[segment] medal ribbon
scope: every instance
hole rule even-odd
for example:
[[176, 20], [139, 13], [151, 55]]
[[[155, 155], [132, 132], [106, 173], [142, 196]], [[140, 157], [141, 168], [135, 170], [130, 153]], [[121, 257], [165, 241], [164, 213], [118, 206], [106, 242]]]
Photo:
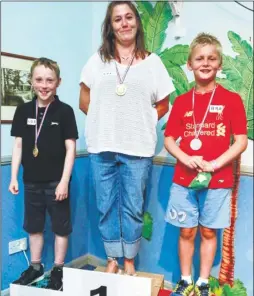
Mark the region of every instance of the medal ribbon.
[[120, 84], [124, 84], [123, 83], [129, 70], [131, 65], [132, 65], [135, 55], [135, 52], [137, 51], [135, 51], [132, 57], [132, 58], [129, 63], [122, 78], [121, 78], [117, 65], [116, 61], [115, 60], [115, 65], [118, 78]]
[[200, 124], [199, 130], [197, 131], [196, 121], [195, 118], [194, 112], [195, 96], [195, 87], [193, 88], [192, 99], [192, 109], [193, 113], [192, 116], [193, 114], [194, 130], [195, 137], [197, 140], [202, 129], [203, 125], [208, 113], [209, 108], [212, 102], [213, 96], [214, 98], [215, 91], [217, 87], [216, 85], [213, 90], [205, 113], [202, 121]]
[[38, 111], [38, 100], [36, 100], [36, 118], [35, 133], [35, 148], [37, 145], [37, 141], [41, 131], [42, 125], [44, 121], [46, 114], [51, 103], [51, 102], [47, 105], [43, 116], [41, 122], [39, 126], [39, 128], [37, 131], [37, 127]]

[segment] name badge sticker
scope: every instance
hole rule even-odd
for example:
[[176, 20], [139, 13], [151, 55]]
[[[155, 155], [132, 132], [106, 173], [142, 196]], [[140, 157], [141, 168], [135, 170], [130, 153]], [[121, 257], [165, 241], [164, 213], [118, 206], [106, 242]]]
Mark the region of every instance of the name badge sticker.
[[32, 118], [28, 118], [27, 121], [27, 125], [36, 125], [36, 119]]
[[210, 113], [222, 113], [222, 112], [224, 108], [224, 106], [222, 105], [210, 105], [209, 110]]

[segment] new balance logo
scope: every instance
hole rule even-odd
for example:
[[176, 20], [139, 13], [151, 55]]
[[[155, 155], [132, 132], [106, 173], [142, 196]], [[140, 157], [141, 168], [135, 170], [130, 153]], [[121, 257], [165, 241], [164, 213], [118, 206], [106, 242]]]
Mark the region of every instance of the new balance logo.
[[184, 117], [188, 117], [192, 116], [193, 112], [194, 111], [187, 111], [184, 116]]
[[226, 128], [224, 124], [223, 126], [223, 123], [221, 123], [217, 125], [216, 137], [217, 136], [221, 136], [225, 137]]

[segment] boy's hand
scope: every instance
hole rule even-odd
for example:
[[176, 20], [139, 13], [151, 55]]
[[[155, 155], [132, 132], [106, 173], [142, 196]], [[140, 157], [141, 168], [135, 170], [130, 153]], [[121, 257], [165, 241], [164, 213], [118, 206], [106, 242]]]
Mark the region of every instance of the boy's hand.
[[61, 181], [60, 182], [57, 187], [55, 192], [56, 196], [56, 199], [54, 200], [61, 201], [67, 198], [68, 196], [68, 188], [69, 182]]
[[203, 160], [203, 171], [206, 172], [214, 172], [214, 168], [211, 163], [212, 162], [210, 162]]
[[17, 195], [19, 193], [19, 189], [18, 182], [17, 180], [11, 180], [9, 187], [9, 190], [12, 194]]
[[188, 156], [184, 161], [184, 163], [188, 168], [196, 170], [199, 172], [203, 171], [204, 164], [203, 163], [203, 156]]

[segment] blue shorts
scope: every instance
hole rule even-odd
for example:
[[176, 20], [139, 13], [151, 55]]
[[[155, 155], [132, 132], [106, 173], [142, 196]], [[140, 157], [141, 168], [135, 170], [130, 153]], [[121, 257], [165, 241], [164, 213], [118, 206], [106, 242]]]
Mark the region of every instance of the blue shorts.
[[170, 195], [165, 220], [173, 225], [184, 228], [192, 228], [198, 226], [199, 224], [205, 227], [213, 229], [222, 229], [230, 226], [231, 210], [231, 197], [232, 189], [225, 188], [221, 189], [209, 189], [195, 190], [173, 183], [170, 190]]

